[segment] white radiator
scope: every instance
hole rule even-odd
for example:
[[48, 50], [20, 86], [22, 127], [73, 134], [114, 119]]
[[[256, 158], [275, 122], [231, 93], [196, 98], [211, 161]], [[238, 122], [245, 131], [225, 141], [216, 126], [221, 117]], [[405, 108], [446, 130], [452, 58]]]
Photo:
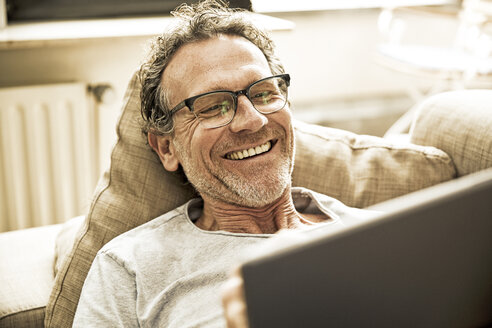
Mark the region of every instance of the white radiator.
[[98, 151], [97, 146], [98, 128], [95, 102], [87, 91], [87, 85], [80, 83], [68, 83], [26, 87], [4, 88], [0, 90], [0, 231], [4, 231], [63, 222], [70, 218], [84, 213], [88, 208], [98, 177]]

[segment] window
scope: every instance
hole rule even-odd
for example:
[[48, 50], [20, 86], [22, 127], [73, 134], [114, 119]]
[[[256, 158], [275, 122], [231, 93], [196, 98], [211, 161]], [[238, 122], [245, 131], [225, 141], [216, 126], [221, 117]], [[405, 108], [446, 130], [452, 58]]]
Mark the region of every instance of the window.
[[[16, 21], [49, 20], [71, 19], [94, 18], [122, 17], [141, 16], [153, 16], [169, 14], [169, 12], [183, 2], [192, 3], [199, 1], [171, 0], [6, 0], [7, 17], [7, 21], [11, 22]], [[251, 9], [251, 5], [250, 0], [230, 0], [229, 2], [231, 7], [235, 7]]]

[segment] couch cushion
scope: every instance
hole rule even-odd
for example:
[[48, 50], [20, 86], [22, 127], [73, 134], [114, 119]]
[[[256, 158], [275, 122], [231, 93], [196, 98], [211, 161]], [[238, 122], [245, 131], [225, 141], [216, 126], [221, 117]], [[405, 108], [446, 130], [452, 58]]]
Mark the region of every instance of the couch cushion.
[[448, 180], [455, 176], [455, 170], [451, 161], [447, 154], [437, 148], [419, 146], [407, 143], [397, 143], [378, 137], [363, 135], [359, 135], [346, 131], [299, 122], [296, 122], [296, 156], [293, 177], [293, 184], [311, 189], [328, 195], [340, 200], [350, 206], [362, 208]]
[[[82, 231], [67, 259], [62, 264], [47, 308], [45, 323], [47, 327], [66, 327], [71, 325], [83, 283], [95, 255], [102, 246], [116, 236], [180, 205], [193, 196], [195, 192], [182, 176], [166, 172], [140, 132], [141, 119], [139, 94], [141, 84], [136, 74], [131, 81], [125, 97], [124, 108], [117, 127], [118, 140], [111, 154], [111, 166], [101, 179]], [[299, 123], [296, 123], [297, 150], [293, 178], [293, 185], [307, 187], [336, 197], [349, 205], [361, 207], [453, 178], [455, 174], [453, 165], [446, 154], [436, 149], [411, 145], [397, 146], [381, 138], [356, 135], [348, 132]]]
[[2, 278], [0, 290], [0, 327], [43, 327], [45, 309], [54, 281], [53, 265], [55, 253], [55, 239], [61, 228], [61, 224], [55, 225], [0, 233], [0, 274]]
[[79, 233], [82, 233], [81, 229], [85, 216], [79, 216], [71, 219], [64, 223], [57, 236], [55, 242], [55, 260], [53, 265], [55, 277], [60, 270], [63, 263], [64, 258], [69, 255], [72, 248], [73, 248], [76, 237]]
[[411, 129], [411, 139], [413, 143], [433, 146], [443, 150], [451, 157], [456, 167], [458, 175], [461, 176], [492, 167], [492, 90], [462, 90], [438, 94], [427, 99], [420, 107]]

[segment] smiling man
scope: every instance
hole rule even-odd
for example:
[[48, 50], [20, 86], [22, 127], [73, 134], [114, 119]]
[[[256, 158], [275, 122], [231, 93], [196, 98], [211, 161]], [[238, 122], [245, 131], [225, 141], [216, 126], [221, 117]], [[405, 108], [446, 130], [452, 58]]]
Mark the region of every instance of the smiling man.
[[315, 226], [327, 228], [350, 223], [367, 216], [365, 211], [347, 207], [332, 198], [304, 189], [291, 187], [295, 143], [288, 98], [290, 79], [275, 55], [272, 40], [249, 21], [245, 13], [233, 11], [213, 1], [207, 1], [198, 5], [181, 7], [174, 13], [178, 24], [156, 39], [148, 62], [142, 66], [142, 113], [146, 123], [144, 129], [149, 143], [168, 172], [182, 170], [201, 197], [184, 205], [114, 239], [102, 248], [95, 259], [84, 285], [73, 326], [221, 327], [226, 325], [219, 292], [230, 271], [249, 250], [282, 229], [300, 229]]
[[[283, 228], [295, 227], [309, 222], [295, 211], [290, 192], [290, 183], [293, 164], [294, 143], [290, 112], [287, 107], [287, 90], [290, 79], [288, 74], [272, 75], [268, 62], [260, 49], [242, 36], [219, 34], [211, 38], [190, 43], [180, 47], [162, 74], [162, 85], [172, 86], [168, 102], [174, 106], [169, 112], [175, 120], [173, 133], [162, 136], [155, 135], [150, 129], [149, 143], [159, 156], [167, 171], [176, 171], [181, 165], [187, 178], [203, 198], [204, 206], [201, 216], [195, 223], [198, 227], [209, 230], [224, 230], [232, 232], [259, 233], [273, 233]], [[256, 217], [252, 208], [261, 209]]]

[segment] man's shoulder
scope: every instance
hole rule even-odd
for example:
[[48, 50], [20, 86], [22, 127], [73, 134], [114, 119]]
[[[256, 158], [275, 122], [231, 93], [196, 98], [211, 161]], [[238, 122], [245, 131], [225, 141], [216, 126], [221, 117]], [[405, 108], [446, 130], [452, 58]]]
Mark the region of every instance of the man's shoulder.
[[113, 257], [122, 257], [132, 253], [132, 250], [143, 244], [158, 242], [167, 235], [166, 231], [171, 231], [175, 229], [175, 225], [183, 222], [186, 216], [186, 203], [145, 223], [117, 236], [106, 244], [100, 249], [99, 254], [107, 254]]

